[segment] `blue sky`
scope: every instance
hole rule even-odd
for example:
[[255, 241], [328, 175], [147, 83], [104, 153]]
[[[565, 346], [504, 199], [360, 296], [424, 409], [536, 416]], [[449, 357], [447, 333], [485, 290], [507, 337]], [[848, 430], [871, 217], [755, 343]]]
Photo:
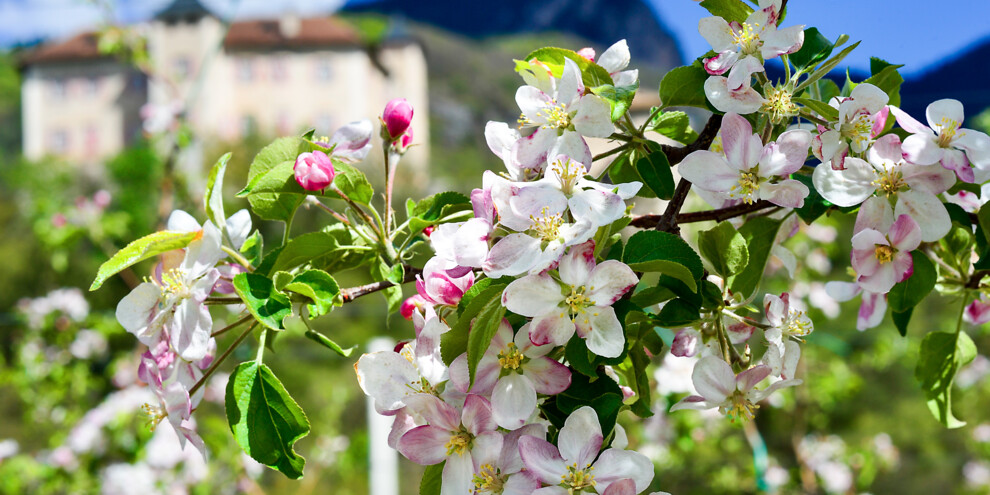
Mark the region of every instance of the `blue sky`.
[[[845, 32], [864, 43], [846, 60], [853, 68], [867, 68], [870, 55], [907, 65], [902, 72], [914, 73], [948, 58], [990, 34], [990, 0], [791, 0], [785, 25], [804, 24], [817, 27], [831, 39]], [[118, 22], [133, 22], [145, 19], [171, 0], [0, 0], [0, 46], [50, 36], [63, 36], [98, 25], [104, 14], [93, 4], [112, 3]], [[685, 59], [694, 58], [708, 50], [710, 46], [697, 34], [697, 20], [709, 14], [694, 0], [648, 0], [680, 41]], [[224, 14], [237, 13], [237, 17], [255, 17], [272, 15], [289, 8], [300, 14], [328, 12], [341, 4], [343, 0], [202, 0], [204, 4]]]

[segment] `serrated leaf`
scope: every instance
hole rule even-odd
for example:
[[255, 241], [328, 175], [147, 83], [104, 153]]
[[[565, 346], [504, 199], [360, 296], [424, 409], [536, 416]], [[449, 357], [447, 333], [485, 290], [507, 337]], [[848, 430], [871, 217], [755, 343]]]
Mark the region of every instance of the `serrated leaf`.
[[204, 198], [204, 205], [206, 210], [207, 218], [213, 222], [219, 228], [225, 228], [226, 220], [223, 204], [223, 198], [222, 193], [225, 170], [231, 156], [230, 151], [219, 158], [211, 170], [208, 178], [206, 192]]
[[617, 87], [610, 84], [590, 88], [591, 92], [608, 102], [611, 108], [611, 120], [614, 122], [619, 120], [627, 112], [631, 105], [639, 86], [638, 79], [634, 85]]
[[707, 98], [704, 92], [704, 84], [709, 75], [700, 64], [691, 64], [693, 65], [674, 68], [665, 75], [660, 83], [659, 94], [661, 101], [661, 108], [668, 108], [674, 106], [690, 106], [708, 109]]
[[253, 273], [240, 273], [234, 277], [232, 283], [238, 295], [244, 302], [250, 313], [264, 326], [273, 330], [282, 330], [282, 319], [291, 313], [291, 303], [286, 297], [275, 290], [273, 281], [264, 276]]
[[594, 356], [587, 348], [585, 341], [575, 333], [565, 345], [565, 357], [569, 366], [576, 371], [592, 378], [598, 378], [597, 366], [594, 362]]
[[552, 47], [546, 47], [535, 50], [525, 57], [525, 61], [538, 60], [547, 66], [555, 78], [559, 78], [563, 75], [564, 59], [570, 59], [575, 62], [581, 71], [584, 87], [591, 88], [614, 84], [608, 71], [571, 50]]
[[266, 365], [255, 362], [246, 362], [239, 365], [229, 377], [226, 393], [225, 406], [228, 423], [236, 441], [247, 454], [257, 461], [271, 468], [278, 470], [291, 479], [302, 478], [305, 459], [293, 450], [293, 444], [310, 433], [310, 425], [306, 415], [285, 389], [282, 384]]
[[445, 364], [449, 365], [457, 356], [466, 352], [469, 344], [469, 334], [472, 320], [477, 316], [493, 301], [500, 305], [501, 295], [507, 284], [493, 283], [466, 302], [462, 299], [458, 309], [459, 315], [457, 320], [448, 332], [445, 332], [441, 338], [441, 356]]
[[796, 52], [788, 56], [790, 61], [798, 70], [813, 67], [830, 55], [834, 47], [833, 43], [829, 39], [822, 35], [817, 28], [812, 27], [804, 30], [804, 41], [801, 48]]
[[350, 357], [355, 349], [358, 348], [356, 346], [344, 349], [338, 344], [321, 333], [314, 330], [310, 329], [304, 333], [306, 337], [333, 351], [343, 357]]
[[[584, 406], [591, 406], [597, 413], [604, 437], [608, 437], [614, 428], [618, 413], [622, 406], [623, 395], [617, 383], [602, 371], [594, 378], [588, 377], [579, 373], [573, 374], [570, 387], [556, 397], [556, 406], [565, 416]], [[563, 423], [554, 425], [561, 427]]]
[[699, 4], [709, 11], [712, 15], [721, 17], [728, 22], [734, 22], [743, 23], [753, 11], [752, 8], [740, 0], [704, 0]]
[[131, 242], [101, 265], [89, 290], [93, 291], [101, 287], [108, 278], [133, 265], [148, 258], [176, 249], [184, 248], [194, 241], [202, 237], [202, 231], [187, 232], [173, 231], [160, 231], [148, 235]]
[[813, 111], [823, 118], [828, 121], [838, 121], [838, 110], [824, 102], [808, 98], [792, 98], [792, 101], [805, 107]]
[[888, 295], [888, 300], [891, 310], [895, 312], [906, 312], [913, 308], [923, 300], [934, 287], [937, 279], [937, 273], [934, 265], [925, 254], [920, 251], [913, 251], [911, 255], [913, 260], [913, 274], [906, 280], [894, 285]]
[[[279, 164], [289, 161], [293, 163], [296, 157], [301, 153], [311, 150], [311, 145], [301, 138], [295, 137], [284, 137], [276, 140], [261, 150], [255, 157], [249, 169], [247, 180], [249, 185], [259, 178], [265, 175]], [[263, 219], [287, 221], [294, 213], [303, 200], [303, 196], [291, 195], [284, 196], [277, 194], [265, 193], [248, 195], [248, 199], [254, 213]], [[246, 188], [238, 193], [239, 197], [246, 195], [250, 191]]]
[[748, 220], [739, 230], [740, 235], [745, 239], [749, 256], [749, 260], [745, 268], [731, 280], [730, 289], [735, 293], [740, 295], [747, 300], [757, 289], [762, 278], [777, 233], [782, 221], [766, 217], [757, 217]]
[[363, 172], [336, 159], [332, 159], [334, 167], [337, 173], [331, 186], [321, 191], [308, 191], [302, 188], [296, 180], [294, 173], [295, 158], [278, 164], [266, 173], [255, 178], [249, 185], [245, 193], [249, 199], [257, 195], [274, 194], [280, 197], [287, 195], [297, 196], [304, 198], [309, 195], [332, 199], [341, 199], [340, 195], [333, 191], [333, 187], [337, 188], [348, 197], [357, 203], [365, 205], [369, 204], [374, 194], [372, 186]]
[[730, 222], [722, 221], [710, 230], [699, 232], [698, 243], [700, 252], [712, 265], [716, 273], [727, 279], [743, 270], [749, 262], [749, 253], [746, 241]]
[[[363, 256], [363, 253], [358, 253], [341, 247], [355, 244], [359, 242], [344, 226], [337, 227], [338, 223], [332, 228], [319, 232], [312, 232], [300, 235], [290, 240], [278, 255], [272, 266], [272, 271], [287, 270], [310, 263], [316, 268], [329, 272], [335, 272], [337, 268], [347, 265], [346, 259], [353, 259]], [[345, 259], [344, 263], [334, 263], [333, 259]]]
[[798, 94], [813, 83], [822, 78], [833, 69], [861, 43], [859, 41], [842, 50], [840, 53], [827, 60], [806, 79], [797, 86], [794, 91], [794, 94]]
[[690, 125], [690, 118], [685, 112], [679, 111], [671, 111], [669, 112], [661, 112], [654, 117], [647, 128], [647, 130], [651, 130], [671, 139], [686, 145], [692, 143], [697, 139], [698, 135]]
[[501, 304], [500, 296], [489, 301], [478, 314], [472, 325], [468, 336], [467, 355], [469, 378], [469, 387], [473, 386], [477, 368], [484, 354], [490, 346], [494, 336], [502, 322], [507, 309]]
[[973, 360], [976, 355], [976, 348], [971, 338], [964, 332], [955, 333], [941, 332], [930, 332], [922, 341], [914, 377], [919, 381], [928, 401], [929, 408], [934, 416], [947, 428], [957, 428], [966, 425], [952, 414], [951, 403], [952, 385], [959, 369]]
[[697, 282], [704, 275], [704, 268], [699, 255], [682, 239], [675, 235], [664, 232], [654, 231], [641, 231], [631, 236], [623, 251], [623, 261], [633, 269], [639, 271], [653, 271], [668, 275], [681, 281], [693, 291], [697, 291]]
[[644, 182], [655, 194], [660, 199], [668, 200], [672, 198], [675, 187], [674, 180], [669, 162], [665, 154], [662, 150], [656, 150], [647, 155], [640, 158], [636, 161], [635, 166]]
[[666, 328], [678, 328], [686, 326], [696, 322], [700, 319], [700, 308], [696, 305], [682, 298], [676, 298], [666, 303], [654, 318], [655, 323], [659, 326]]
[[419, 493], [421, 495], [440, 495], [441, 491], [443, 470], [446, 461], [442, 462], [443, 463], [426, 466], [420, 482]]
[[261, 262], [263, 258], [263, 238], [260, 233], [260, 231], [256, 229], [251, 236], [246, 239], [242, 245], [240, 251], [253, 266], [258, 266]]
[[283, 290], [298, 293], [313, 301], [308, 307], [310, 317], [316, 317], [328, 313], [335, 306], [341, 305], [339, 286], [333, 277], [321, 270], [307, 270], [296, 275], [289, 283], [284, 286]]
[[897, 70], [901, 65], [888, 65], [881, 70], [864, 81], [862, 83], [868, 83], [873, 85], [884, 91], [889, 96], [889, 105], [899, 106], [901, 102], [900, 93], [900, 88], [904, 80]]

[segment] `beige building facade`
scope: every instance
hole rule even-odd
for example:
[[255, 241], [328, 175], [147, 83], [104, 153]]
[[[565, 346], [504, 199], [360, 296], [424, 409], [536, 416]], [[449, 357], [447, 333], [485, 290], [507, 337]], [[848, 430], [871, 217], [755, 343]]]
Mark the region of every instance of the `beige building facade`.
[[22, 91], [25, 156], [33, 160], [53, 155], [85, 163], [94, 163], [123, 149], [142, 135], [142, 107], [146, 116], [155, 108], [185, 108], [189, 123], [199, 139], [233, 141], [254, 133], [267, 136], [294, 135], [314, 127], [318, 135], [328, 135], [342, 125], [355, 120], [376, 118], [390, 99], [403, 96], [416, 108], [413, 124], [417, 146], [410, 150], [410, 162], [424, 163], [428, 152], [428, 109], [426, 60], [421, 45], [409, 39], [388, 40], [372, 49], [365, 44], [351, 25], [335, 17], [303, 18], [287, 15], [279, 19], [238, 21], [227, 26], [195, 0], [176, 0], [144, 27], [152, 69], [149, 76], [99, 53], [96, 34], [82, 34], [61, 42], [43, 46], [24, 59]]

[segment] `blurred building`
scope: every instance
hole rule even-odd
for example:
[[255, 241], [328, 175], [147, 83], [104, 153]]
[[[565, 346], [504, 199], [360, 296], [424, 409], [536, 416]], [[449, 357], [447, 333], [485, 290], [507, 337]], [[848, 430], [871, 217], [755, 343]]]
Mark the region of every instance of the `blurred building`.
[[[150, 76], [101, 53], [96, 33], [84, 33], [60, 42], [43, 45], [25, 58], [22, 88], [23, 151], [32, 160], [51, 154], [82, 162], [93, 162], [117, 152], [141, 136], [143, 126], [168, 125], [169, 113], [184, 107], [193, 130], [200, 138], [232, 141], [254, 133], [265, 135], [290, 135], [315, 127], [318, 135], [329, 134], [338, 127], [354, 120], [375, 118], [390, 98], [406, 97], [415, 107], [416, 143], [428, 143], [427, 67], [421, 45], [407, 38], [392, 37], [370, 48], [353, 26], [335, 17], [302, 18], [287, 13], [278, 19], [237, 21], [228, 26], [197, 0], [175, 0], [146, 25], [138, 27], [147, 35]], [[411, 149], [411, 161], [425, 162], [426, 145]]]

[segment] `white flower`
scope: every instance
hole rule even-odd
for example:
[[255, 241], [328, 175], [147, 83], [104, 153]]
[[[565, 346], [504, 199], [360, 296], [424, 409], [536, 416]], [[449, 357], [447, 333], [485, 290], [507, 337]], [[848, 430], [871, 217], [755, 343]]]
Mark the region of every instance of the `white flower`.
[[687, 396], [669, 410], [691, 409], [702, 410], [714, 408], [733, 419], [752, 419], [758, 403], [780, 388], [799, 385], [801, 380], [790, 379], [778, 381], [761, 390], [753, 388], [770, 375], [772, 370], [768, 365], [759, 365], [744, 371], [736, 375], [728, 363], [716, 356], [705, 356], [696, 363], [692, 376], [693, 384], [700, 395]]

